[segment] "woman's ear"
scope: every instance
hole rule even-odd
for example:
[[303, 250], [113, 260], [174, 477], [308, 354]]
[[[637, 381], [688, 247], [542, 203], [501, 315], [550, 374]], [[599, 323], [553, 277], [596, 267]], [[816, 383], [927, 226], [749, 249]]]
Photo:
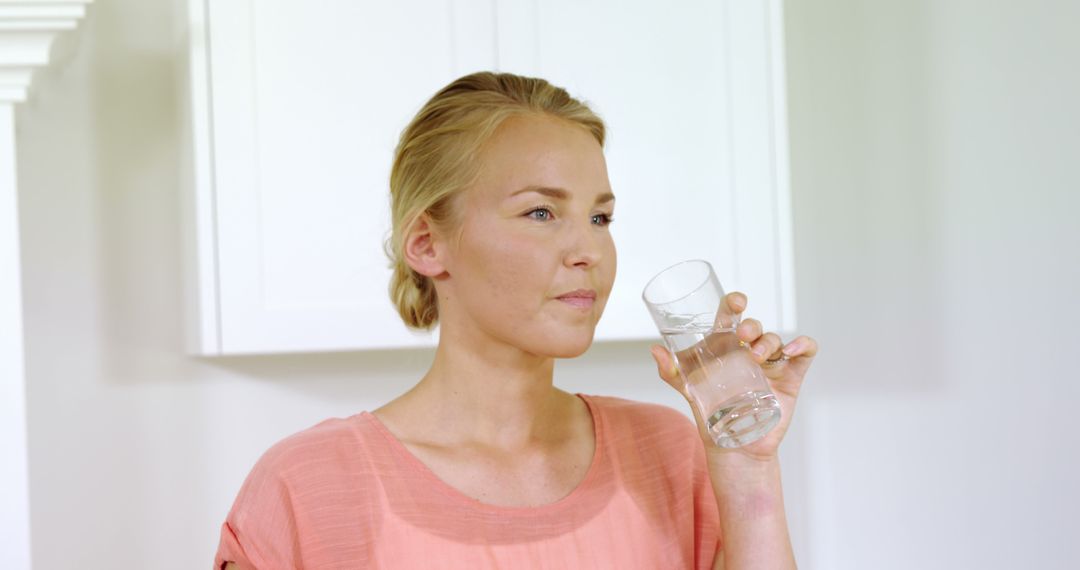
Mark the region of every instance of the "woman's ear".
[[425, 213], [418, 218], [405, 237], [404, 246], [404, 254], [405, 260], [412, 269], [422, 275], [434, 278], [446, 273], [443, 257], [443, 243], [436, 234], [431, 224], [429, 216]]

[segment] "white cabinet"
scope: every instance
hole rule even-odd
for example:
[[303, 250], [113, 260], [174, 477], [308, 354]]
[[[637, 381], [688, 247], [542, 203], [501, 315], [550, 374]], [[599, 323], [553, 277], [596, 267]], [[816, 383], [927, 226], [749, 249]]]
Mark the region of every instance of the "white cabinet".
[[435, 1], [361, 2], [334, 0], [312, 3], [278, 0], [190, 3], [191, 201], [187, 204], [190, 252], [191, 352], [203, 355], [385, 348], [432, 345], [438, 336], [407, 331], [386, 295], [390, 271], [381, 247], [389, 231], [388, 175], [396, 137], [427, 98], [456, 77], [485, 68], [544, 77], [588, 102], [608, 122], [608, 168], [618, 203], [613, 231], [620, 256], [615, 288], [597, 332], [597, 340], [653, 338], [657, 336], [639, 297], [647, 277], [673, 262], [697, 256], [712, 261], [725, 287], [750, 294], [753, 314], [774, 329], [792, 330], [794, 317], [779, 0], [694, 2], [544, 1]]

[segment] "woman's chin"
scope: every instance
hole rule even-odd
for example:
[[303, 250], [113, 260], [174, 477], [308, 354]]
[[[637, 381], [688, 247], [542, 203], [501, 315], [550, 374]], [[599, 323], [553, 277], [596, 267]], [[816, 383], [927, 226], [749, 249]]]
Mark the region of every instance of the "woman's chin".
[[549, 347], [549, 353], [552, 357], [559, 358], [575, 358], [585, 353], [592, 344], [593, 336], [591, 330], [589, 335], [573, 335], [573, 339], [564, 337], [553, 341]]
[[519, 329], [506, 337], [512, 343], [529, 353], [534, 355], [552, 358], [574, 358], [582, 355], [589, 349], [593, 341], [595, 330], [595, 326], [567, 326], [562, 323], [561, 324]]

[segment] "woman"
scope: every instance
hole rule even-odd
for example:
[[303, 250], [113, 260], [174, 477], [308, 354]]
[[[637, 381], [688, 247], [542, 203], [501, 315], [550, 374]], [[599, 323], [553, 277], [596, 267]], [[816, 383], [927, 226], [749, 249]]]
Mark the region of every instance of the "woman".
[[[604, 124], [584, 105], [543, 80], [506, 74], [478, 73], [458, 79], [433, 96], [401, 135], [391, 173], [393, 232], [388, 248], [395, 270], [390, 294], [407, 326], [424, 329], [440, 324], [440, 339], [430, 371], [409, 391], [381, 408], [342, 419], [330, 419], [279, 442], [264, 454], [247, 478], [222, 529], [215, 567], [264, 568], [795, 568], [783, 508], [777, 448], [789, 424], [802, 379], [817, 350], [814, 340], [802, 336], [786, 346], [752, 319], [744, 319], [737, 332], [762, 362], [782, 408], [783, 420], [763, 440], [729, 451], [713, 445], [696, 410], [697, 430], [681, 413], [666, 407], [618, 398], [567, 393], [553, 386], [553, 359], [579, 356], [589, 348], [616, 274], [615, 246], [608, 230], [615, 206], [603, 156]], [[662, 379], [686, 396], [668, 352], [656, 344], [651, 349]], [[736, 316], [746, 308], [746, 295], [731, 293], [723, 309]]]

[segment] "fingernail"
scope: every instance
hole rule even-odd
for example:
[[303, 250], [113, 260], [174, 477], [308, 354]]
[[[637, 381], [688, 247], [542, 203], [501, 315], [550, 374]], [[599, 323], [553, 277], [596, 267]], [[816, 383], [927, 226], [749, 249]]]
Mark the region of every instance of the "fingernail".
[[800, 347], [797, 342], [790, 343], [782, 349], [782, 352], [789, 357], [792, 356], [799, 351]]
[[752, 352], [759, 357], [763, 356], [764, 355], [765, 347], [762, 345], [758, 345], [752, 349]]

